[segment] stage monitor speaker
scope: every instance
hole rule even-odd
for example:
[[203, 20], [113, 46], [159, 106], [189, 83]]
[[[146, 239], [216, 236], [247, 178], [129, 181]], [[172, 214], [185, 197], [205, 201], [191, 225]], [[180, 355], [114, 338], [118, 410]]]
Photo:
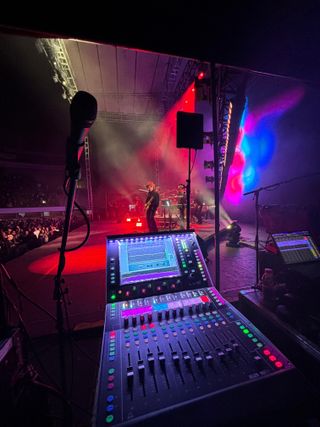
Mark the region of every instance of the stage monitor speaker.
[[203, 149], [203, 114], [196, 113], [192, 113], [179, 111], [177, 114], [177, 148], [184, 148]]

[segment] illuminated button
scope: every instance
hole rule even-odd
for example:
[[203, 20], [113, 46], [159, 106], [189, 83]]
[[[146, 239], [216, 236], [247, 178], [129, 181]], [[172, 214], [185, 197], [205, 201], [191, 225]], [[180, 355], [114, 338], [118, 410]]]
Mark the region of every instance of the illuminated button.
[[279, 369], [283, 367], [283, 363], [280, 361], [276, 361], [275, 364], [275, 366]]
[[107, 386], [108, 389], [110, 390], [114, 388], [114, 383], [109, 383]]
[[110, 368], [108, 371], [109, 376], [110, 375], [113, 375], [115, 371], [115, 369], [114, 368]]
[[265, 356], [270, 356], [271, 354], [270, 350], [269, 349], [265, 349], [264, 348], [263, 353]]
[[112, 401], [113, 403], [114, 397], [113, 395], [109, 395], [107, 398], [107, 402], [111, 403]]
[[114, 379], [114, 375], [109, 375], [108, 378], [108, 382], [113, 382]]
[[263, 345], [260, 341], [259, 343], [258, 341], [257, 346], [259, 348], [263, 347]]
[[269, 358], [269, 359], [271, 362], [275, 362], [277, 360], [275, 356], [274, 355], [270, 355]]
[[254, 337], [253, 336], [253, 334], [249, 333], [247, 336], [250, 338]]
[[115, 300], [116, 299], [116, 295], [114, 294], [111, 295], [111, 300]]
[[112, 412], [114, 408], [114, 405], [108, 405], [106, 409], [108, 413], [109, 412]]
[[242, 330], [246, 328], [245, 327], [244, 325], [240, 325], [240, 329]]
[[258, 339], [256, 338], [252, 338], [252, 341], [255, 343], [257, 343]]
[[243, 332], [245, 334], [249, 334], [249, 330], [247, 329], [243, 329], [242, 333]]
[[106, 418], [106, 423], [111, 423], [113, 421], [114, 417], [113, 415], [108, 415]]

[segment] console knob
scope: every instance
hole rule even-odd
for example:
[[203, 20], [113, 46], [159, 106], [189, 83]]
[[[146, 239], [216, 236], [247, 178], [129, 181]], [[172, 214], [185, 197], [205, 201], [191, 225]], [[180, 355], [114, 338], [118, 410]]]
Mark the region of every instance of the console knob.
[[177, 314], [177, 310], [175, 309], [173, 309], [172, 312], [173, 318], [176, 318]]
[[193, 306], [189, 306], [189, 314], [192, 315], [193, 313]]
[[179, 313], [181, 318], [182, 317], [184, 316], [184, 308], [180, 308]]
[[157, 315], [158, 321], [161, 321], [162, 319], [162, 313], [160, 310]]
[[148, 322], [151, 323], [152, 321], [152, 313], [148, 313]]
[[132, 325], [135, 326], [137, 325], [137, 320], [136, 316], [132, 316]]
[[168, 310], [166, 310], [165, 313], [165, 317], [168, 321], [170, 316], [170, 311]]
[[201, 305], [203, 304], [200, 303], [196, 305], [196, 312], [199, 313], [200, 313], [201, 309]]
[[140, 324], [144, 324], [145, 320], [145, 319], [144, 315], [140, 315]]

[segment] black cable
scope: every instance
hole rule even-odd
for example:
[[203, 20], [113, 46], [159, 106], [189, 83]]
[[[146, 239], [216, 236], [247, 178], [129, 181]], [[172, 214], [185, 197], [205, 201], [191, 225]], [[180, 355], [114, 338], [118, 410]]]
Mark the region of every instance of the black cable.
[[4, 295], [8, 302], [10, 304], [19, 320], [19, 327], [21, 328], [29, 342], [31, 350], [40, 366], [47, 377], [51, 382], [53, 384], [58, 388], [60, 387], [47, 371], [42, 362], [35, 349], [34, 350], [34, 345], [32, 340], [28, 332], [22, 317], [15, 304], [10, 298], [3, 288]]
[[[76, 250], [80, 248], [88, 241], [90, 234], [90, 223], [88, 218], [86, 214], [79, 204], [75, 201], [74, 200], [74, 204], [77, 208], [83, 217], [85, 221], [87, 228], [87, 230], [86, 235], [84, 239], [80, 244], [75, 247], [71, 248], [66, 248], [65, 250], [66, 252], [70, 252]], [[69, 181], [69, 178], [66, 178], [63, 185], [64, 193], [65, 191], [66, 196], [70, 195], [69, 194], [67, 190], [67, 186]]]
[[22, 318], [16, 306], [5, 291], [3, 290], [4, 295], [8, 302], [11, 306], [15, 312], [19, 320], [19, 325], [28, 340], [31, 350], [40, 367], [49, 380], [55, 387], [45, 384], [38, 382], [47, 388], [53, 391], [58, 395], [67, 403], [75, 406], [92, 417], [92, 413], [83, 408], [71, 399], [69, 401], [65, 398], [60, 390], [60, 386], [57, 383], [51, 376], [46, 369], [37, 352], [34, 347], [34, 343], [33, 342]]
[[0, 263], [0, 269], [3, 274], [5, 274], [6, 277], [10, 283], [17, 292], [19, 297], [19, 301], [20, 313], [22, 310], [22, 306], [20, 302], [20, 296], [24, 297], [28, 302], [36, 307], [41, 311], [48, 315], [52, 320], [57, 321], [56, 317], [39, 304], [26, 295], [22, 290], [16, 283], [9, 274], [4, 265]]
[[[4, 265], [0, 263], [0, 270], [1, 278], [3, 274], [4, 274], [17, 293], [23, 297], [31, 304], [47, 315], [53, 320], [56, 322], [56, 317], [39, 304], [34, 301], [23, 292], [22, 290], [16, 283], [9, 274]], [[73, 343], [79, 350], [81, 352], [92, 362], [96, 365], [97, 361], [95, 360], [79, 346], [79, 344], [73, 340]], [[73, 339], [72, 335], [70, 339]], [[19, 310], [20, 312], [23, 310]]]

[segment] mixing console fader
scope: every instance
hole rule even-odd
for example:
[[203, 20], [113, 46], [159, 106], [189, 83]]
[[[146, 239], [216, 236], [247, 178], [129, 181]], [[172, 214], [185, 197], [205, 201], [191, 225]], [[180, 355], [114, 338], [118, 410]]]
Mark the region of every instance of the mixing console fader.
[[[219, 294], [213, 285], [197, 242], [194, 232], [171, 232], [167, 233], [112, 237], [107, 239], [107, 302], [100, 368], [96, 395], [94, 425], [99, 427], [109, 425], [174, 425], [175, 419], [181, 426], [192, 425], [200, 420], [202, 424], [214, 426], [231, 417], [232, 411], [249, 411], [250, 405], [261, 406], [273, 389], [273, 400], [283, 392], [283, 387], [294, 386], [295, 368], [278, 349], [239, 312]], [[259, 395], [259, 403], [253, 402]]]

